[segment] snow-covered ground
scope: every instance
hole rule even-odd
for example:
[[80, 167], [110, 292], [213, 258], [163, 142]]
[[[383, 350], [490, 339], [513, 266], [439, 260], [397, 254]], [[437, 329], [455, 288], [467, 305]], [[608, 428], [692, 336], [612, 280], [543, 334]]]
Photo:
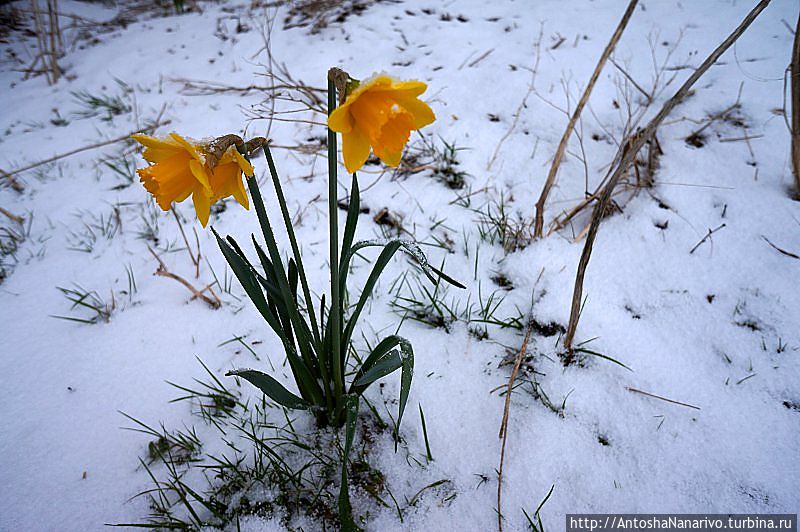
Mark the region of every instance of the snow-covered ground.
[[[53, 86], [19, 71], [33, 61], [33, 40], [16, 31], [5, 37], [0, 75], [0, 165], [5, 171], [141, 129], [157, 118], [171, 121], [157, 130], [201, 138], [233, 133], [264, 136], [271, 108], [264, 90], [198, 94], [186, 88], [185, 79], [238, 87], [269, 85], [264, 34], [269, 33], [273, 62], [307, 85], [323, 88], [328, 67], [339, 66], [359, 79], [380, 71], [429, 83], [425, 97], [438, 119], [422, 133], [438, 146], [452, 142], [467, 186], [451, 190], [426, 170], [398, 178], [369, 164], [360, 175], [363, 204], [358, 239], [383, 235], [372, 217], [384, 208], [402, 221], [405, 236], [425, 243], [430, 259], [469, 287], [440, 294], [447, 305], [463, 310], [494, 293], [501, 301], [496, 319], [529, 313], [541, 324], [531, 342], [521, 385], [513, 394], [503, 485], [505, 529], [521, 531], [552, 485], [553, 493], [540, 512], [545, 526], [558, 531], [567, 512], [797, 512], [800, 507], [800, 261], [774, 248], [800, 255], [800, 202], [790, 199], [791, 171], [783, 91], [798, 8], [793, 0], [775, 0], [667, 119], [658, 134], [662, 151], [652, 188], [632, 190], [615, 198], [622, 210], [603, 220], [586, 276], [585, 303], [576, 340], [630, 368], [590, 354], [565, 368], [553, 333], [566, 326], [587, 212], [556, 233], [512, 253], [482, 237], [489, 211], [529, 219], [571, 111], [627, 1], [406, 1], [369, 3], [363, 11], [347, 1], [323, 28], [286, 24], [289, 8], [246, 2], [199, 3], [202, 13], [161, 16], [158, 9], [136, 10], [124, 26], [110, 20], [124, 7], [62, 0], [59, 10], [97, 21], [82, 31], [65, 30], [65, 77]], [[0, 207], [25, 218], [26, 237], [0, 286], [0, 530], [100, 530], [107, 523], [141, 522], [149, 511], [145, 498], [127, 499], [152, 486], [137, 457], [146, 455], [149, 438], [123, 429], [133, 424], [118, 412], [167, 428], [202, 425], [166, 380], [185, 385], [204, 375], [198, 356], [220, 377], [232, 367], [275, 365], [277, 378], [293, 387], [278, 343], [231, 276], [209, 230], [202, 230], [189, 203], [178, 206], [193, 246], [195, 227], [203, 254], [197, 279], [172, 214], [160, 212], [137, 181], [130, 185], [102, 161], [146, 163], [128, 145], [117, 143], [76, 154], [16, 176], [25, 189], [0, 188]], [[497, 527], [497, 473], [507, 365], [523, 341], [520, 331], [487, 325], [488, 339], [473, 331], [482, 325], [460, 318], [444, 329], [405, 320], [400, 331], [416, 346], [415, 376], [398, 454], [388, 433], [378, 435], [369, 456], [404, 511], [381, 507], [363, 493], [354, 493], [354, 509], [370, 530], [491, 530]], [[546, 224], [578, 203], [606, 175], [630, 112], [652, 116], [689, 73], [741, 20], [755, 2], [736, 0], [641, 0], [614, 54], [594, 91], [562, 168], [545, 213]], [[276, 148], [276, 159], [315, 293], [324, 293], [327, 280], [326, 163], [323, 155]], [[398, 327], [392, 293], [408, 296], [416, 283], [393, 283], [409, 266], [397, 258], [378, 288], [362, 333], [369, 341]], [[71, 307], [60, 290], [78, 284], [114, 306], [108, 321], [88, 325], [53, 317], [92, 315]], [[155, 247], [169, 269], [201, 287], [220, 278], [222, 309], [213, 310], [171, 279], [152, 275], [158, 265], [146, 246]], [[254, 216], [231, 201], [210, 223], [244, 243], [258, 227]], [[274, 121], [268, 135], [279, 146], [317, 143], [325, 128], [310, 123]], [[82, 93], [120, 97], [121, 113], [83, 117]], [[395, 413], [399, 377], [366, 394], [384, 416]], [[242, 520], [242, 530], [280, 530], [279, 516]], [[433, 461], [427, 463], [417, 404], [423, 407]], [[198, 427], [205, 446], [220, 447], [218, 432]], [[291, 525], [314, 531], [322, 525], [306, 516]], [[262, 361], [228, 339], [242, 335]], [[650, 106], [622, 70], [654, 97]], [[349, 183], [342, 168], [339, 199], [347, 199]], [[353, 278], [363, 282], [369, 270], [361, 260]], [[320, 114], [280, 115], [320, 122]], [[447, 479], [408, 504], [419, 489]], [[298, 413], [301, 430], [313, 431], [313, 424]], [[255, 159], [257, 176], [267, 171], [262, 157]], [[669, 403], [631, 388], [697, 407]], [[708, 123], [715, 117], [690, 144], [685, 138]], [[0, 226], [21, 230], [1, 215]], [[270, 191], [266, 208], [278, 209]]]

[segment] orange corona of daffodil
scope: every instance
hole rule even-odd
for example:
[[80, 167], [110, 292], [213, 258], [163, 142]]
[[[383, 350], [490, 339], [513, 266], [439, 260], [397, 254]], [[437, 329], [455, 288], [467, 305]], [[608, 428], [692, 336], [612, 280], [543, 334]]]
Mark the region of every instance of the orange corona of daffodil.
[[253, 176], [253, 167], [238, 151], [234, 146], [230, 146], [213, 166], [207, 163], [207, 144], [189, 141], [174, 132], [167, 137], [159, 138], [138, 134], [131, 136], [145, 147], [143, 156], [151, 165], [137, 170], [144, 187], [154, 196], [158, 205], [165, 211], [170, 210], [172, 202], [181, 202], [191, 195], [199, 221], [205, 227], [209, 218], [211, 205], [221, 199], [232, 195], [244, 208], [249, 209], [249, 202], [241, 176]]
[[368, 158], [371, 146], [376, 156], [386, 164], [393, 167], [398, 165], [412, 130], [417, 130], [435, 121], [435, 115], [429, 106], [417, 97], [427, 89], [426, 83], [418, 81], [398, 81], [385, 74], [380, 74], [359, 84], [346, 98], [345, 102], [334, 110], [329, 116], [328, 124], [331, 130], [342, 133], [342, 147], [345, 165], [349, 173], [353, 173], [362, 167]]

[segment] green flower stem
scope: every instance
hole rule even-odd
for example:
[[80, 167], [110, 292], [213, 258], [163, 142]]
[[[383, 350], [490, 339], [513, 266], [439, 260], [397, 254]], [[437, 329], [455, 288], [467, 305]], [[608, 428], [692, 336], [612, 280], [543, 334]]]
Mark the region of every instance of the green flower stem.
[[[329, 188], [329, 229], [330, 249], [331, 297], [329, 317], [331, 321], [331, 364], [333, 375], [335, 402], [338, 412], [333, 413], [335, 417], [339, 417], [344, 389], [344, 383], [340, 341], [341, 337], [342, 308], [340, 298], [339, 274], [338, 221], [337, 189], [338, 177], [337, 140], [336, 133], [328, 128], [327, 146], [328, 150]], [[332, 113], [337, 106], [336, 97], [336, 90], [334, 81], [328, 77], [328, 115]]]

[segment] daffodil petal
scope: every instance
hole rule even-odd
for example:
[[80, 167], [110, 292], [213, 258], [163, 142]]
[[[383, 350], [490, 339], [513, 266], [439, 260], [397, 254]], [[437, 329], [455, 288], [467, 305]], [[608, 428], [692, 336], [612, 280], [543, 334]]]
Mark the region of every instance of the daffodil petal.
[[204, 159], [202, 155], [197, 148], [197, 146], [189, 142], [181, 136], [174, 132], [170, 133], [170, 137], [186, 149], [193, 158], [202, 163], [205, 163]]
[[370, 141], [367, 135], [358, 128], [353, 128], [351, 131], [342, 135], [342, 147], [344, 162], [348, 173], [354, 173], [362, 167], [368, 158], [370, 151]]
[[206, 189], [210, 192], [212, 188], [210, 182], [208, 173], [206, 170], [205, 166], [196, 160], [192, 160], [188, 162], [191, 172], [200, 184]]
[[336, 108], [328, 117], [328, 126], [331, 130], [342, 133], [347, 133], [353, 128], [353, 120], [350, 114], [350, 105], [346, 103]]
[[248, 177], [253, 176], [254, 174], [254, 169], [252, 165], [236, 148], [231, 148], [234, 158], [242, 172]]
[[237, 179], [235, 188], [233, 190], [232, 194], [238, 203], [246, 209], [249, 210], [249, 199], [245, 190], [243, 181], [241, 179]]
[[402, 155], [402, 149], [398, 151], [383, 151], [379, 154], [375, 153], [381, 160], [385, 165], [392, 167], [397, 167], [401, 161]]
[[185, 149], [170, 138], [162, 139], [141, 134], [135, 134], [130, 136], [145, 147], [143, 157], [149, 162], [156, 163], [168, 158]]
[[168, 211], [173, 201], [179, 202], [185, 199], [198, 184], [197, 180], [193, 175], [188, 164], [191, 159], [185, 151], [182, 150], [175, 155], [155, 164], [137, 171], [145, 188], [155, 197], [160, 207]]
[[376, 87], [374, 90], [378, 92], [387, 91], [391, 91], [395, 95], [406, 97], [415, 97], [420, 95], [427, 90], [427, 84], [420, 81], [405, 81], [403, 82], [394, 83], [389, 87]]
[[420, 129], [434, 122], [436, 118], [434, 113], [428, 104], [415, 97], [410, 97], [408, 98], [397, 98], [398, 102], [413, 118], [413, 129]]
[[195, 209], [198, 219], [203, 227], [206, 227], [210, 214], [211, 198], [203, 187], [198, 187], [193, 192], [192, 197]]

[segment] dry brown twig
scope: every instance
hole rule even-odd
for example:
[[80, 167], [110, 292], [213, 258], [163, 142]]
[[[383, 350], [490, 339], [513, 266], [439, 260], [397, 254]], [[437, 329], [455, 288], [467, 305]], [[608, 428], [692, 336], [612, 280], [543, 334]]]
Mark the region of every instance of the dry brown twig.
[[784, 255], [792, 258], [800, 260], [800, 256], [794, 253], [788, 251], [777, 246], [769, 240], [766, 236], [762, 235], [762, 239], [766, 241], [772, 248]]
[[[177, 281], [188, 289], [193, 295], [191, 299], [198, 298], [202, 300], [215, 310], [221, 307], [221, 300], [217, 297], [212, 288], [214, 282], [199, 290], [182, 277], [169, 271], [164, 263], [151, 247], [148, 246], [148, 250], [158, 262], [159, 266], [154, 275], [170, 278]], [[204, 294], [207, 290], [211, 295], [211, 297]]]
[[698, 410], [701, 410], [701, 408], [690, 404], [670, 399], [654, 394], [630, 387], [626, 387], [627, 390], [631, 392], [636, 393], [667, 402], [678, 405]]
[[47, 12], [43, 13], [37, 0], [31, 0], [31, 10], [33, 17], [37, 46], [39, 53], [30, 68], [31, 72], [41, 58], [43, 65], [43, 72], [47, 79], [49, 85], [55, 84], [61, 75], [61, 70], [57, 62], [63, 47], [63, 40], [60, 29], [57, 0], [46, 0]]
[[199, 278], [199, 273], [201, 253], [198, 236], [196, 230], [194, 231], [197, 248], [197, 256], [193, 253], [179, 216], [174, 206], [170, 209], [177, 223], [184, 242], [185, 243], [187, 252], [190, 257], [190, 259], [195, 267], [195, 279]]
[[8, 182], [10, 186], [19, 192], [24, 191], [24, 187], [13, 176], [32, 169], [70, 156], [81, 152], [116, 143], [129, 139], [131, 135], [151, 131], [161, 126], [169, 124], [171, 120], [166, 120], [163, 122], [157, 121], [156, 123], [113, 139], [96, 143], [66, 152], [8, 172], [0, 170], [0, 176]]
[[531, 320], [528, 324], [522, 345], [518, 353], [507, 385], [503, 416], [499, 433], [499, 437], [502, 441], [501, 445], [500, 462], [498, 472], [497, 505], [498, 523], [498, 530], [502, 532], [502, 514], [501, 510], [502, 494], [502, 485], [506, 442], [510, 408], [510, 404], [514, 381], [527, 352], [527, 347], [532, 333], [533, 321]]
[[544, 218], [544, 207], [548, 196], [555, 181], [560, 164], [566, 151], [568, 141], [585, 105], [606, 62], [613, 51], [634, 11], [639, 0], [630, 0], [627, 8], [615, 31], [602, 54], [574, 111], [559, 144], [541, 194], [535, 206], [534, 229], [534, 238], [538, 239], [542, 237]]
[[600, 222], [612, 193], [621, 177], [627, 173], [637, 154], [648, 140], [652, 138], [663, 120], [688, 94], [691, 88], [698, 80], [741, 35], [772, 0], [761, 0], [748, 14], [739, 25], [703, 62], [687, 79], [670, 99], [666, 101], [655, 117], [642, 129], [633, 135], [620, 149], [617, 166], [602, 191], [592, 213], [591, 223], [578, 266], [572, 300], [570, 317], [564, 341], [564, 346], [568, 352], [572, 353], [572, 344], [580, 315], [584, 277]]
[[[530, 340], [534, 325], [534, 321], [529, 314], [529, 318], [524, 339], [515, 359], [514, 365], [508, 382], [506, 386], [506, 395], [504, 405], [504, 412], [498, 436], [502, 441], [501, 448], [500, 462], [498, 472], [497, 508], [498, 518], [498, 530], [502, 532], [502, 514], [501, 510], [502, 492], [502, 485], [504, 466], [505, 450], [507, 438], [507, 433], [510, 416], [510, 404], [514, 383], [522, 363], [527, 353], [527, 347]], [[543, 267], [540, 271], [538, 276], [534, 284], [534, 288], [538, 284], [545, 271]], [[492, 392], [503, 387], [501, 386], [492, 391]]]
[[0, 213], [20, 225], [24, 223], [24, 217], [20, 216], [14, 214], [2, 207], [0, 207]]
[[[682, 35], [672, 44], [660, 65], [657, 56], [657, 42], [660, 42], [657, 35], [648, 36], [654, 70], [654, 76], [651, 88], [643, 102], [634, 105], [631, 91], [625, 89], [632, 84], [628, 76], [623, 76], [625, 82], [624, 86], [617, 83], [618, 97], [625, 117], [619, 140], [612, 130], [607, 127], [595, 113], [590, 103], [586, 106], [600, 128], [614, 143], [618, 149], [630, 141], [653, 101], [673, 82], [678, 73], [674, 73], [665, 80], [665, 74], [671, 71], [670, 62]], [[619, 160], [619, 151], [607, 166], [608, 171], [592, 193], [588, 189], [588, 177], [586, 181], [585, 197], [571, 209], [560, 214], [551, 222], [547, 236], [564, 228], [588, 207], [596, 201]], [[654, 183], [654, 175], [658, 165], [659, 158], [663, 153], [656, 135], [653, 139], [646, 141], [648, 148], [647, 159], [641, 163], [645, 165], [645, 176], [641, 175], [636, 165], [633, 166], [636, 182], [633, 186], [636, 194], [643, 187], [651, 187]], [[579, 234], [584, 235], [588, 229], [588, 224]], [[581, 142], [577, 128], [575, 134]], [[621, 192], [615, 191], [614, 196]], [[583, 162], [586, 168], [585, 156]]]
[[[702, 244], [710, 239], [713, 234], [722, 229], [726, 227], [726, 223], [724, 223], [713, 229], [708, 228], [706, 235], [690, 250], [689, 254], [693, 254]], [[713, 241], [712, 243], [712, 252], [713, 250]]]

